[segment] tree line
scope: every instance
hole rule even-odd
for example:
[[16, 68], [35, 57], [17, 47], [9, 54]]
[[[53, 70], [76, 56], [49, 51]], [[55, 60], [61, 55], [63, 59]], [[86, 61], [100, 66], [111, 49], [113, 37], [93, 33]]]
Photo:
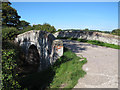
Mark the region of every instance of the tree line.
[[10, 36], [14, 36], [12, 35], [8, 35], [12, 33], [13, 35], [15, 32], [15, 35], [18, 34], [31, 30], [41, 30], [46, 31], [52, 33], [56, 32], [56, 31], [55, 27], [50, 25], [51, 24], [45, 23], [43, 25], [41, 24], [31, 26], [30, 23], [24, 20], [20, 20], [21, 16], [19, 14], [18, 16], [17, 10], [12, 7], [11, 8], [11, 3], [9, 2], [3, 2], [2, 5], [2, 26], [3, 38], [4, 40], [4, 35], [6, 34], [5, 38], [6, 37], [8, 36], [6, 35]]
[[[0, 14], [2, 14], [2, 84], [1, 82], [2, 88], [4, 90], [18, 89], [22, 90], [23, 88], [23, 86], [21, 86], [20, 81], [20, 77], [22, 78], [21, 72], [25, 71], [24, 70], [23, 67], [25, 66], [24, 63], [25, 58], [24, 55], [24, 51], [23, 53], [21, 47], [14, 43], [14, 41], [15, 37], [19, 34], [23, 33], [27, 31], [34, 30], [41, 30], [46, 31], [52, 33], [56, 32], [56, 31], [55, 27], [50, 25], [51, 24], [45, 23], [42, 25], [40, 24], [31, 26], [30, 23], [24, 20], [20, 20], [21, 16], [19, 14], [18, 16], [17, 10], [12, 7], [11, 6], [12, 3], [8, 2], [2, 2], [2, 12]], [[0, 23], [1, 25], [1, 21]]]

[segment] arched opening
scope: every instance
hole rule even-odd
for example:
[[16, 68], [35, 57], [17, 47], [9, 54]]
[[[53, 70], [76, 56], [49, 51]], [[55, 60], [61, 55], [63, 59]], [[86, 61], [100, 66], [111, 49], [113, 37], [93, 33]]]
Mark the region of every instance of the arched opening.
[[33, 69], [35, 72], [38, 68], [40, 64], [40, 57], [36, 46], [35, 45], [31, 45], [28, 50], [27, 62], [29, 66], [30, 65], [32, 69], [33, 67]]

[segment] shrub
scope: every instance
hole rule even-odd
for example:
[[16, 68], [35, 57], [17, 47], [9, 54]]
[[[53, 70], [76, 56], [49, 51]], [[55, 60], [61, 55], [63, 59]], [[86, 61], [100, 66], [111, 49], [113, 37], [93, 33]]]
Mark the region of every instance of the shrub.
[[15, 70], [17, 66], [16, 57], [17, 59], [16, 51], [13, 49], [9, 49], [11, 50], [2, 50], [2, 89], [7, 90], [13, 89], [17, 89], [21, 87], [16, 79], [17, 79], [18, 75], [16, 71]]
[[18, 32], [16, 28], [12, 27], [7, 27], [3, 29], [2, 30], [2, 40], [14, 40], [15, 36], [16, 38], [17, 32]]
[[114, 35], [116, 35], [120, 36], [120, 29], [116, 29], [112, 31], [113, 36]]
[[20, 66], [23, 59], [22, 59], [20, 52], [21, 54], [21, 48], [14, 43], [15, 42], [9, 41], [3, 41], [5, 42], [1, 42], [3, 43], [2, 52], [2, 61], [1, 59], [2, 63], [2, 89], [4, 90], [8, 90], [21, 88], [21, 87], [18, 81], [19, 81], [19, 76], [18, 78], [19, 72], [19, 66]]
[[62, 29], [58, 29], [58, 31], [62, 31]]

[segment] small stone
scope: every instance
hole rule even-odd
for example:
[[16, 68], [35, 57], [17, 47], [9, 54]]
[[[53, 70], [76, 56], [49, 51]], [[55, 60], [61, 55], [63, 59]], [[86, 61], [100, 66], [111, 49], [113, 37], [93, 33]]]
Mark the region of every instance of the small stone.
[[81, 59], [78, 61], [83, 61], [85, 59]]
[[88, 71], [88, 68], [84, 69], [87, 71]]

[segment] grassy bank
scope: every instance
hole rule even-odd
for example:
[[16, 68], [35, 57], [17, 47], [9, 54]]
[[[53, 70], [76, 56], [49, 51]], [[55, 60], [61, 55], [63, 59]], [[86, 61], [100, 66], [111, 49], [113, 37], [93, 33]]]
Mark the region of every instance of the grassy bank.
[[57, 39], [62, 39], [75, 40], [77, 41], [89, 43], [95, 45], [108, 47], [116, 49], [120, 49], [120, 45], [116, 45], [102, 42], [101, 41], [93, 40], [87, 40], [83, 39], [71, 38], [66, 38], [68, 37], [62, 38], [61, 37]]
[[[87, 62], [86, 58], [81, 57], [81, 58], [76, 56], [76, 54], [75, 54], [69, 50], [65, 48], [65, 51], [63, 56], [56, 61], [56, 63], [45, 71], [41, 72], [37, 72], [37, 73], [30, 74], [21, 79], [22, 86], [24, 86], [24, 88], [27, 88], [31, 90], [32, 89], [36, 89], [36, 90], [40, 89], [51, 88], [72, 88], [76, 85], [79, 78], [84, 76], [86, 73], [86, 72], [82, 70], [82, 66]], [[81, 61], [79, 60], [82, 59]]]

